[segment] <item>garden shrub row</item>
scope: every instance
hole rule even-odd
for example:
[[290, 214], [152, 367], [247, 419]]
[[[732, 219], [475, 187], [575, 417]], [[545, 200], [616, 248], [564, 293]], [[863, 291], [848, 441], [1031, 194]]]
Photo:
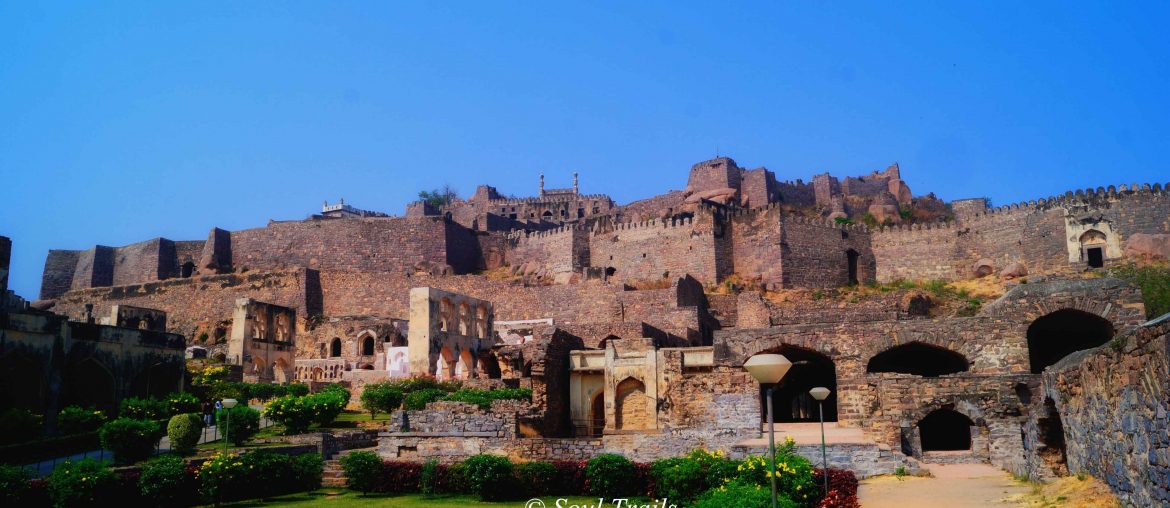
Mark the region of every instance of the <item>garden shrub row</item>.
[[[685, 456], [663, 459], [650, 464], [633, 463], [621, 455], [601, 454], [588, 461], [537, 461], [513, 463], [503, 456], [478, 455], [456, 464], [383, 461], [373, 452], [354, 452], [342, 458], [341, 462], [352, 489], [369, 493], [474, 494], [485, 500], [518, 499], [549, 495], [572, 496], [630, 497], [644, 495], [655, 499], [664, 497], [685, 506], [766, 506], [770, 504], [770, 464], [765, 457], [751, 456], [741, 460], [727, 458], [720, 452], [696, 450]], [[813, 469], [808, 460], [794, 453], [792, 443], [777, 449], [776, 467], [780, 507], [857, 508], [857, 481], [852, 472], [830, 469], [830, 495], [822, 497], [821, 471]]]
[[168, 506], [191, 506], [201, 504], [266, 498], [319, 489], [324, 465], [319, 454], [312, 453], [292, 457], [265, 451], [254, 451], [243, 455], [229, 454], [216, 455], [196, 468], [174, 454], [160, 456], [146, 463], [139, 472], [115, 472], [100, 462], [90, 459], [61, 464], [46, 480], [30, 480], [27, 471], [11, 466], [0, 466], [0, 505], [36, 508], [48, 506], [59, 508], [117, 505], [127, 508]]
[[265, 416], [285, 427], [285, 433], [290, 435], [304, 432], [313, 423], [323, 426], [332, 423], [341, 413], [349, 402], [350, 392], [339, 385], [331, 385], [317, 393], [301, 396], [285, 396], [274, 400], [268, 404], [265, 410]]

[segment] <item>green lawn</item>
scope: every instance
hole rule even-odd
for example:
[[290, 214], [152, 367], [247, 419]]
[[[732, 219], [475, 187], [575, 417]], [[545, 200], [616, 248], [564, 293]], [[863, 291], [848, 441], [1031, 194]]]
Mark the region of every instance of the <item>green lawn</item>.
[[389, 422], [391, 419], [391, 415], [387, 413], [379, 413], [377, 417], [372, 419], [370, 413], [367, 411], [345, 410], [330, 424], [322, 428], [344, 429], [345, 428], [357, 428], [359, 422]]
[[[227, 504], [234, 507], [263, 506], [286, 506], [302, 508], [339, 508], [371, 506], [405, 508], [448, 507], [480, 506], [491, 507], [518, 507], [525, 506], [526, 499], [498, 502], [483, 502], [473, 496], [459, 495], [439, 495], [427, 497], [419, 494], [385, 495], [372, 494], [365, 496], [347, 490], [324, 489], [313, 492], [279, 497], [264, 502], [250, 501]], [[598, 499], [583, 497], [568, 497], [569, 504], [586, 505], [596, 505]], [[557, 496], [544, 497], [545, 506], [552, 508], [556, 506]]]

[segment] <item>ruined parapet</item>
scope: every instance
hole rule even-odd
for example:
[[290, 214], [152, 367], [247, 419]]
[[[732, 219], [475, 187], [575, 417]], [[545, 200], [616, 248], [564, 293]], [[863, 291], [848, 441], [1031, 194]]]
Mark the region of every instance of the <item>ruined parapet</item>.
[[230, 232], [219, 228], [212, 228], [204, 245], [197, 267], [200, 274], [210, 274], [229, 273], [232, 269], [232, 249]]
[[243, 366], [245, 381], [286, 383], [294, 380], [296, 309], [258, 301], [248, 298], [236, 299], [226, 361], [230, 364]]
[[491, 302], [477, 299], [428, 287], [417, 287], [410, 290], [410, 317], [407, 343], [410, 375], [432, 375], [444, 379], [468, 378], [476, 376], [479, 366], [480, 353], [493, 345], [492, 335], [494, 312]]
[[955, 215], [956, 221], [962, 222], [970, 218], [978, 216], [986, 212], [988, 208], [988, 198], [970, 198], [954, 200], [951, 204], [952, 209]]
[[405, 214], [406, 217], [411, 218], [430, 216], [437, 216], [440, 214], [439, 209], [430, 203], [425, 201], [416, 201], [407, 204]]
[[167, 313], [161, 310], [125, 305], [112, 305], [109, 318], [103, 318], [103, 324], [126, 328], [130, 328], [163, 332], [167, 332]]

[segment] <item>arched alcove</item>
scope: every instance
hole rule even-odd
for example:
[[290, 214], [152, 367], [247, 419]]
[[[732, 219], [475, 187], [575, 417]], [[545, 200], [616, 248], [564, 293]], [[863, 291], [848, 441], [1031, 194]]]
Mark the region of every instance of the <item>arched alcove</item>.
[[631, 377], [625, 379], [616, 386], [615, 393], [615, 429], [643, 429], [649, 427], [650, 414], [645, 391], [645, 385], [638, 379]]
[[1103, 267], [1107, 240], [1104, 233], [1095, 229], [1090, 229], [1081, 235], [1079, 239], [1081, 246], [1082, 259], [1090, 267], [1097, 268]]
[[845, 254], [846, 255], [847, 280], [849, 285], [854, 285], [859, 282], [858, 273], [858, 267], [859, 253], [853, 249], [848, 249]]
[[971, 428], [974, 424], [968, 417], [954, 410], [942, 408], [931, 412], [918, 422], [922, 451], [958, 451], [971, 449], [972, 435]]
[[375, 353], [375, 342], [373, 336], [366, 336], [362, 342], [362, 349], [361, 354], [364, 356], [373, 356]]
[[330, 344], [330, 357], [340, 357], [342, 353], [342, 343], [340, 338], [333, 338]]
[[83, 407], [91, 406], [104, 411], [116, 411], [116, 385], [115, 378], [111, 371], [95, 359], [88, 358], [65, 370], [66, 403], [61, 406], [76, 405]]
[[932, 377], [968, 371], [969, 367], [969, 362], [964, 356], [956, 352], [937, 346], [916, 342], [911, 342], [890, 348], [872, 357], [867, 366], [867, 373], [879, 373], [884, 372], [910, 374], [926, 377]]
[[1027, 329], [1027, 337], [1031, 373], [1040, 373], [1047, 367], [1056, 363], [1071, 353], [1104, 345], [1114, 336], [1114, 329], [1111, 322], [1097, 315], [1074, 309], [1063, 309], [1051, 313], [1037, 319]]
[[[837, 421], [837, 388], [835, 364], [828, 356], [813, 350], [794, 346], [786, 345], [759, 353], [777, 353], [785, 356], [793, 365], [776, 388], [773, 395], [773, 418], [775, 423], [808, 422], [819, 421], [818, 402], [809, 395], [809, 390], [815, 387], [824, 387], [831, 390], [830, 396], [823, 401], [824, 417], [827, 422]], [[766, 405], [766, 386], [760, 386], [761, 422], [767, 422]]]
[[488, 353], [482, 355], [480, 358], [480, 370], [488, 379], [498, 379], [502, 377], [501, 369], [498, 360], [494, 354]]

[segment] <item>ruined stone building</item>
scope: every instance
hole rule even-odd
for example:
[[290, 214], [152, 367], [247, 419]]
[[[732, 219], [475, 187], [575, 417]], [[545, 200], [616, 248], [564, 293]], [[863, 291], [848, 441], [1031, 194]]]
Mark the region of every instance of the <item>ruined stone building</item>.
[[[761, 388], [741, 367], [754, 354], [780, 352], [795, 364], [777, 388], [773, 415], [780, 430], [799, 434], [819, 409], [807, 390], [821, 385], [833, 390], [824, 407], [835, 440], [829, 459], [864, 476], [941, 462], [988, 462], [1031, 478], [1084, 472], [1105, 478], [1129, 503], [1170, 502], [1169, 324], [1148, 318], [1141, 290], [1117, 279], [1092, 276], [1121, 263], [1170, 255], [1170, 190], [1160, 184], [1130, 184], [1077, 191], [994, 208], [983, 197], [946, 203], [930, 195], [913, 195], [897, 164], [861, 177], [814, 176], [811, 181], [781, 181], [767, 168], [745, 169], [723, 156], [693, 165], [684, 188], [620, 206], [601, 194], [543, 188], [533, 197], [508, 198], [487, 185], [441, 208], [414, 202], [400, 218], [330, 204], [318, 215], [235, 232], [212, 227], [205, 240], [153, 239], [127, 246], [48, 252], [38, 307], [75, 319], [128, 306], [165, 311], [166, 330], [272, 381], [341, 382], [359, 390], [367, 382], [425, 373], [479, 387], [518, 386], [533, 389], [532, 402], [497, 401], [489, 412], [456, 403], [436, 403], [409, 416], [410, 433], [384, 432], [378, 450], [386, 457], [432, 457], [450, 461], [485, 450], [526, 458], [583, 458], [612, 450], [644, 461], [705, 445], [743, 454], [760, 450], [764, 413]], [[884, 290], [839, 297], [842, 288], [904, 280], [964, 281], [979, 278], [1007, 285], [1003, 296], [943, 315], [930, 292], [890, 283]], [[276, 336], [275, 315], [292, 320], [284, 341]], [[246, 325], [263, 313], [266, 330], [258, 337]]]

